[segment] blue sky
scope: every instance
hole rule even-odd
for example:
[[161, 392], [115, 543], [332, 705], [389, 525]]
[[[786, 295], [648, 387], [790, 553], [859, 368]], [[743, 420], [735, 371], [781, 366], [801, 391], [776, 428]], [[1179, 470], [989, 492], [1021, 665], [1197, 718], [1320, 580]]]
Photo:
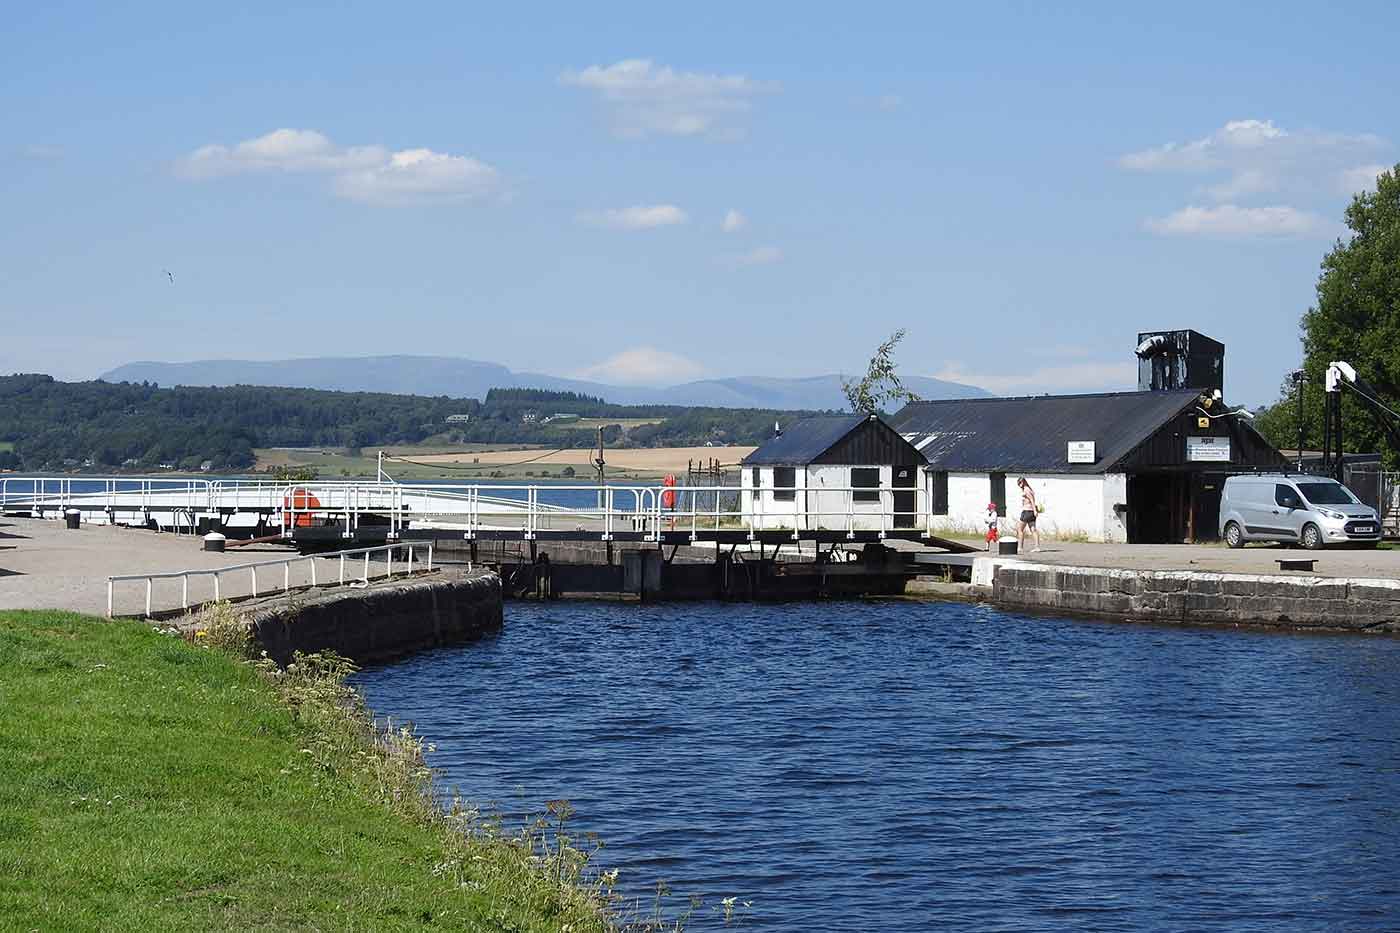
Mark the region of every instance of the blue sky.
[[1132, 387], [1138, 330], [1191, 326], [1227, 344], [1227, 392], [1237, 403], [1267, 402], [1299, 354], [1297, 325], [1351, 193], [1400, 157], [1396, 144], [1397, 12], [1388, 4], [1179, 4], [1154, 6], [1014, 4], [394, 5], [209, 10], [188, 4], [116, 6], [51, 3], [10, 9], [0, 43], [0, 368], [86, 379], [127, 360], [400, 353], [456, 355], [607, 381], [666, 384], [704, 376], [856, 372], [890, 330], [909, 329], [898, 358], [905, 372], [959, 379], [1011, 394]]

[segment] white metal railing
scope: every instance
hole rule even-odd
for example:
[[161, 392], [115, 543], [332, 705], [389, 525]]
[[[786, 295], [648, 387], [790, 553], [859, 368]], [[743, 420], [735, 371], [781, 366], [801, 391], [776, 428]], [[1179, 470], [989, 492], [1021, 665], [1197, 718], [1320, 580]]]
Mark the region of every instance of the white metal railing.
[[[587, 485], [405, 484], [392, 481], [270, 483], [258, 481], [16, 477], [0, 480], [0, 506], [46, 514], [72, 506], [107, 512], [112, 519], [125, 514], [186, 511], [192, 527], [199, 515], [223, 516], [240, 512], [261, 514], [282, 537], [291, 538], [298, 528], [335, 527], [344, 539], [352, 539], [367, 520], [385, 527], [388, 541], [396, 541], [407, 526], [454, 529], [469, 541], [486, 531], [515, 531], [528, 541], [544, 530], [596, 531], [600, 540], [612, 540], [619, 531], [640, 532], [653, 541], [667, 531], [688, 531], [691, 539], [720, 530], [746, 530], [751, 541], [758, 531], [787, 530], [796, 538], [804, 531], [876, 532], [881, 536], [903, 529], [931, 533], [935, 525], [927, 487], [859, 487], [812, 484], [790, 487]], [[563, 495], [591, 504], [566, 506], [547, 500]]]
[[[414, 571], [415, 550], [422, 556], [421, 570], [432, 572], [434, 547], [431, 541], [417, 543], [403, 542], [322, 554], [312, 554], [231, 565], [215, 568], [144, 574], [115, 575], [107, 577], [107, 618], [114, 618], [115, 589], [118, 582], [145, 581], [145, 618], [152, 617], [154, 580], [181, 579], [181, 610], [190, 610], [189, 581], [191, 577], [211, 577], [213, 582], [213, 602], [221, 599], [221, 577], [246, 570], [250, 575], [250, 597], [260, 596], [258, 576], [259, 569], [282, 567], [281, 592], [290, 593], [292, 589], [313, 588], [319, 586], [316, 561], [338, 559], [338, 585], [346, 584], [347, 558], [363, 557], [362, 575], [354, 581], [367, 585], [371, 579], [371, 555], [383, 552], [385, 568], [384, 579], [392, 578], [394, 571], [394, 550], [406, 551], [405, 576], [411, 576]], [[308, 563], [310, 570], [310, 583], [293, 586], [291, 579], [291, 566], [300, 563]], [[263, 594], [277, 590], [275, 583], [271, 589], [263, 588]]]
[[[465, 540], [475, 539], [484, 531], [517, 530], [526, 541], [536, 538], [541, 530], [572, 530], [596, 532], [602, 540], [612, 540], [621, 529], [642, 533], [651, 540], [660, 540], [663, 531], [688, 531], [692, 540], [719, 530], [746, 530], [751, 540], [759, 530], [785, 530], [797, 538], [805, 531], [876, 532], [882, 537], [899, 530], [930, 532], [934, 524], [928, 490], [920, 487], [804, 485], [779, 489], [724, 486], [610, 486], [340, 484], [300, 483], [287, 488], [279, 518], [285, 536], [305, 527], [338, 526], [348, 538], [367, 514], [387, 523], [391, 540], [411, 522], [418, 528], [433, 525], [460, 531]], [[596, 504], [567, 507], [542, 503], [541, 495], [564, 490]]]

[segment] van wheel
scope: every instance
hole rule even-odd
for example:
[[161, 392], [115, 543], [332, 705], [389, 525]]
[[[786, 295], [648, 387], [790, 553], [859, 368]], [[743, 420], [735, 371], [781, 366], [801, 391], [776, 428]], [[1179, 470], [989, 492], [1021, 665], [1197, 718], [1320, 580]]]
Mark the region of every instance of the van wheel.
[[1304, 526], [1301, 537], [1301, 543], [1304, 548], [1310, 550], [1315, 550], [1320, 549], [1323, 545], [1323, 539], [1319, 527], [1310, 523]]
[[1245, 544], [1242, 531], [1238, 523], [1232, 521], [1226, 524], [1225, 533], [1225, 540], [1228, 546], [1233, 549], [1237, 549], [1242, 548]]

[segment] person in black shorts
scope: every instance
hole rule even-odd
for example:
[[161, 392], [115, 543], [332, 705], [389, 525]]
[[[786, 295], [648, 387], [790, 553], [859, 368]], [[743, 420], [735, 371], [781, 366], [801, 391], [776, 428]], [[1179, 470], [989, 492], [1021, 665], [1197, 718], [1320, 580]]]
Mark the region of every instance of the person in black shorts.
[[1027, 528], [1033, 533], [1035, 540], [1035, 545], [1032, 551], [1039, 551], [1041, 547], [1041, 542], [1036, 522], [1038, 513], [1037, 504], [1034, 492], [1027, 480], [1022, 477], [1017, 480], [1017, 484], [1021, 492], [1021, 511], [1019, 520], [1018, 540], [1023, 547], [1026, 540]]

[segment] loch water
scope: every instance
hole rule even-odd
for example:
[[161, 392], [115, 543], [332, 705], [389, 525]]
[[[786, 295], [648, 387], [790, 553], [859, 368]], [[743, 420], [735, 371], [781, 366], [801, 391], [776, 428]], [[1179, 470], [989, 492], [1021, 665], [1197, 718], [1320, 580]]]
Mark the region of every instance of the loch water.
[[572, 827], [607, 840], [599, 861], [619, 870], [619, 888], [644, 897], [657, 879], [706, 901], [691, 929], [720, 929], [714, 906], [730, 895], [753, 903], [742, 928], [768, 931], [1063, 930], [1392, 930], [1400, 928], [1400, 639], [1200, 629], [1023, 616], [966, 604], [891, 602], [732, 604], [509, 603], [499, 636], [362, 671], [356, 681], [377, 714], [410, 721], [436, 748], [429, 761], [470, 800], [511, 811], [542, 810], [546, 799], [567, 798], [577, 810]]

